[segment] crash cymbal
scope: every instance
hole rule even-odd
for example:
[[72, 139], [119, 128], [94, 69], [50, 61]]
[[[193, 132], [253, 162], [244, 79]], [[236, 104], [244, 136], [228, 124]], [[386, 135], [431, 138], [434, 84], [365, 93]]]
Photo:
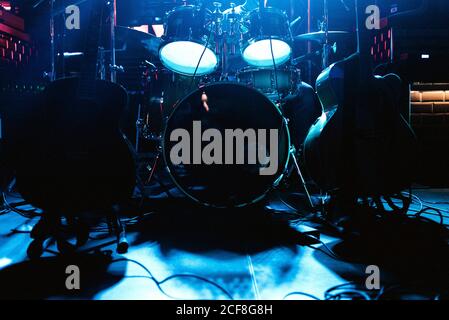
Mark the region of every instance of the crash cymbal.
[[[299, 41], [313, 41], [321, 43], [324, 43], [326, 40], [326, 35], [324, 31], [317, 31], [319, 32], [308, 33], [299, 35], [294, 37], [294, 40]], [[344, 31], [329, 31], [328, 34], [329, 37], [329, 41], [333, 42], [334, 41], [339, 40], [349, 34], [348, 32]]]

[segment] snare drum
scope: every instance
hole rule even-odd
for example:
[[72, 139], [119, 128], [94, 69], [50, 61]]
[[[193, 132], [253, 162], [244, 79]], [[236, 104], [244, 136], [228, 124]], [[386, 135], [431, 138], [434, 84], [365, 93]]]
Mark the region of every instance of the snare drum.
[[[240, 83], [250, 87], [254, 88], [267, 95], [272, 95], [277, 96], [278, 93], [283, 94], [287, 94], [295, 92], [300, 79], [300, 71], [294, 68], [288, 67], [283, 67], [277, 70], [266, 68], [257, 68], [249, 67], [238, 72], [237, 77]], [[277, 76], [277, 82], [276, 79], [276, 74]]]
[[164, 66], [174, 72], [184, 75], [191, 76], [196, 75], [200, 76], [209, 74], [215, 71], [218, 65], [218, 58], [213, 49], [212, 50], [211, 39], [212, 33], [206, 29], [206, 11], [199, 8], [198, 6], [181, 6], [176, 8], [167, 14], [165, 21], [165, 27], [164, 42], [161, 47], [159, 53], [160, 59]]
[[268, 68], [273, 66], [274, 62], [278, 66], [283, 64], [290, 60], [292, 52], [292, 48], [290, 44], [292, 41], [292, 37], [287, 15], [283, 11], [273, 8], [266, 8], [260, 13], [258, 8], [249, 13], [248, 30], [244, 38], [242, 45], [242, 51], [243, 59], [251, 66]]

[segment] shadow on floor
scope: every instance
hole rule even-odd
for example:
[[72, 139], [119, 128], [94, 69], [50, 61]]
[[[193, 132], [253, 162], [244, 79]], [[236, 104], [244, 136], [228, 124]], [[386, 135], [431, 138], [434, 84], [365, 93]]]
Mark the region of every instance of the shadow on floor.
[[[69, 299], [90, 299], [103, 290], [112, 286], [123, 278], [125, 273], [124, 264], [120, 264], [122, 268], [118, 268], [114, 266], [113, 272], [108, 269], [112, 260], [110, 256], [103, 253], [95, 254], [80, 254], [69, 257], [60, 257], [43, 258], [33, 261], [26, 261], [16, 264], [10, 266], [0, 270], [0, 282], [1, 286], [0, 295], [0, 299], [56, 299], [60, 298]], [[66, 274], [66, 268], [71, 265], [79, 266], [81, 278], [81, 290], [68, 290], [65, 285], [68, 274]]]
[[[359, 233], [334, 244], [330, 245], [334, 253], [347, 262], [368, 265], [378, 265], [380, 269], [383, 283], [389, 285], [401, 284], [402, 287], [440, 292], [448, 292], [449, 276], [449, 247], [448, 242], [449, 234], [447, 229], [432, 221], [400, 217], [391, 217], [374, 221]], [[349, 281], [365, 282], [367, 275], [363, 273], [359, 274], [349, 273], [345, 270], [333, 270]], [[322, 263], [331, 267], [331, 259], [318, 252], [317, 257]]]
[[259, 252], [279, 246], [290, 247], [295, 251], [295, 246], [307, 240], [302, 234], [290, 226], [288, 222], [278, 218], [265, 210], [263, 205], [243, 209], [223, 210], [201, 207], [182, 199], [170, 199], [170, 201], [162, 200], [158, 203], [152, 203], [157, 209], [157, 213], [151, 215], [131, 230], [138, 232], [138, 236], [134, 243], [157, 242], [161, 247], [161, 252], [166, 253], [172, 249], [180, 249], [191, 252], [203, 252], [213, 250], [224, 250], [232, 252], [250, 254]]

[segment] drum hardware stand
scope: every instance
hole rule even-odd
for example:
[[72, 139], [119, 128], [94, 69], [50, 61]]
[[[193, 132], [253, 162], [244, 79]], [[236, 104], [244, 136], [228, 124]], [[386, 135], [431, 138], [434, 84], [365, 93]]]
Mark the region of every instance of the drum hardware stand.
[[113, 0], [108, 2], [110, 9], [109, 20], [110, 18], [110, 43], [111, 53], [110, 76], [110, 81], [114, 83], [116, 83], [117, 79], [117, 71], [122, 71], [123, 67], [120, 68], [116, 63], [116, 53], [115, 49], [116, 43], [115, 31], [116, 23], [116, 0]]
[[[56, 41], [55, 32], [55, 23], [54, 14], [55, 0], [48, 0], [50, 8], [50, 16], [49, 25], [50, 35], [49, 33], [50, 39], [50, 70], [48, 73], [47, 71], [43, 73], [43, 78], [45, 78], [52, 82], [56, 79], [56, 60], [55, 56], [56, 52], [55, 39]], [[31, 6], [34, 9], [38, 8], [41, 4], [45, 2], [45, 0], [40, 0], [35, 3]]]
[[[140, 137], [141, 131], [144, 125], [144, 122], [140, 115], [141, 113], [141, 105], [139, 105], [139, 117], [136, 123], [137, 132], [136, 133], [136, 143], [135, 147], [124, 133], [122, 135], [128, 147], [132, 154], [135, 163], [137, 168], [136, 173], [137, 188], [138, 188], [141, 195], [141, 206], [145, 198], [150, 198], [150, 194], [146, 191], [145, 186], [150, 184], [154, 178], [159, 185], [160, 185], [162, 189], [169, 197], [173, 197], [169, 189], [157, 175], [156, 171], [162, 154], [160, 143], [159, 144], [158, 149], [155, 154], [151, 153], [139, 153], [140, 143]], [[144, 180], [142, 178], [139, 174], [140, 170], [144, 168], [150, 172], [148, 178]]]
[[137, 153], [139, 151], [140, 143], [140, 134], [143, 130], [144, 126], [144, 121], [142, 117], [141, 116], [141, 105], [139, 102], [138, 109], [138, 114], [136, 122], [136, 132], [135, 149]]
[[[142, 161], [142, 157], [137, 151], [128, 138], [123, 132], [122, 136], [128, 147], [132, 155], [134, 162], [136, 165], [136, 176], [137, 188], [138, 188], [141, 195], [142, 196], [141, 203], [142, 205], [143, 199], [148, 197], [148, 195], [145, 189], [145, 185], [140, 176], [139, 177], [139, 172], [142, 166], [140, 164]], [[136, 134], [139, 135], [139, 133]]]
[[[117, 83], [117, 72], [124, 72], [124, 68], [122, 66], [118, 66], [116, 60], [116, 37], [115, 33], [117, 18], [116, 4], [116, 0], [110, 0], [106, 3], [109, 7], [110, 44], [111, 65], [109, 65], [110, 71], [110, 81], [113, 83]], [[128, 243], [126, 239], [126, 234], [124, 225], [122, 223], [118, 214], [118, 208], [114, 206], [113, 213], [108, 218], [108, 224], [114, 226], [117, 233], [117, 253], [126, 253], [128, 249]], [[103, 57], [104, 59], [104, 48], [100, 48], [102, 49]], [[104, 62], [103, 67], [104, 69]]]
[[[135, 148], [133, 148], [133, 153], [138, 162], [141, 162], [150, 173], [148, 177], [144, 182], [140, 176], [138, 176], [139, 183], [142, 194], [146, 197], [150, 197], [144, 189], [145, 185], [149, 185], [154, 178], [169, 197], [172, 197], [169, 189], [156, 174], [156, 170], [162, 155], [161, 141], [162, 137], [151, 133], [151, 131], [147, 132], [149, 124], [148, 113], [144, 119], [142, 116], [142, 105], [139, 103], [138, 110], [138, 114], [136, 124], [136, 135]], [[156, 153], [149, 156], [150, 160], [145, 159], [145, 155], [143, 155], [139, 152], [140, 148], [140, 142], [141, 136], [148, 141], [155, 141], [158, 145]], [[163, 125], [166, 121], [163, 114], [164, 96], [164, 92], [162, 91], [159, 102], [161, 113], [162, 121]], [[150, 67], [152, 72], [158, 72], [158, 68], [151, 62], [146, 61], [143, 63]], [[144, 75], [144, 81], [147, 85], [143, 84], [144, 90], [145, 93], [145, 87], [148, 87], [148, 82], [152, 79]], [[138, 167], [142, 169], [142, 166]]]
[[296, 155], [297, 154], [296, 149], [293, 145], [290, 149], [290, 155], [293, 160], [295, 168], [297, 172], [300, 179], [301, 184], [306, 194], [307, 200], [310, 206], [310, 208], [315, 209], [315, 205], [314, 205], [306, 182], [302, 173], [302, 171], [297, 160]]
[[54, 12], [54, 8], [55, 0], [49, 0], [50, 4], [50, 46], [51, 62], [50, 81], [52, 81], [56, 80], [56, 74], [55, 53], [55, 27]]
[[[290, 170], [292, 170], [296, 169], [296, 171], [299, 177], [301, 185], [303, 188], [306, 195], [308, 204], [309, 204], [311, 209], [316, 209], [314, 204], [313, 203], [312, 198], [303, 174], [297, 159], [298, 150], [296, 150], [295, 146], [291, 145], [289, 152], [290, 156], [293, 160], [294, 168]], [[288, 124], [289, 120], [288, 119], [284, 117], [284, 123], [288, 128]], [[288, 175], [292, 174], [291, 173], [291, 172], [287, 167]]]
[[[141, 196], [141, 206], [145, 198], [151, 198], [145, 188], [154, 178], [159, 184], [167, 195], [171, 197], [170, 191], [161, 180], [157, 176], [155, 172], [161, 156], [161, 150], [160, 143], [161, 137], [151, 133], [148, 129], [149, 123], [148, 113], [144, 118], [142, 110], [142, 103], [139, 102], [137, 118], [135, 123], [136, 135], [134, 143], [132, 143], [126, 135], [122, 133], [122, 136], [126, 143], [136, 165], [136, 177], [137, 187]], [[140, 152], [141, 146], [141, 139], [149, 141], [154, 141], [158, 144], [158, 148], [156, 152], [150, 152], [146, 153]], [[142, 75], [141, 90], [144, 102], [147, 97], [147, 93], [149, 89], [149, 83], [151, 79], [145, 71]], [[157, 67], [150, 62], [144, 60], [143, 64], [150, 68], [152, 72], [157, 72]], [[149, 171], [149, 178], [143, 178], [141, 174], [142, 169]], [[161, 105], [161, 115], [162, 117], [163, 92], [159, 102]]]
[[117, 72], [124, 73], [125, 71], [124, 67], [120, 65], [110, 64], [109, 66], [111, 70], [111, 73], [114, 74], [110, 76], [113, 77], [116, 79], [117, 73]]
[[105, 51], [103, 47], [99, 47], [98, 50], [99, 54], [98, 55], [98, 60], [100, 79], [102, 80], [106, 80], [106, 76], [105, 59]]
[[222, 10], [221, 12], [222, 3], [216, 1], [213, 2], [214, 10], [212, 14], [213, 15], [213, 19], [211, 27], [211, 30], [215, 29], [215, 36], [221, 41], [217, 41], [215, 48], [215, 53], [221, 56], [221, 65], [222, 73], [220, 77], [223, 77], [223, 74], [226, 70], [226, 63], [227, 65], [226, 56], [226, 47], [225, 43], [226, 41], [226, 37], [223, 32], [222, 23], [223, 19], [222, 14], [223, 16]]

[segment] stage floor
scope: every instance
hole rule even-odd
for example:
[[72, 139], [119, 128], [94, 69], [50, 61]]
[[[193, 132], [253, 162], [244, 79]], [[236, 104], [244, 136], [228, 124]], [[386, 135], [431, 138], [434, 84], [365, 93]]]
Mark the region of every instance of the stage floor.
[[[30, 241], [28, 231], [39, 219], [28, 219], [11, 212], [0, 216], [0, 274], [1, 298], [80, 299], [241, 299], [250, 300], [313, 299], [304, 294], [286, 295], [298, 291], [324, 300], [326, 291], [332, 287], [350, 282], [355, 282], [364, 285], [367, 278], [366, 267], [371, 264], [380, 266], [381, 284], [390, 290], [391, 298], [400, 295], [392, 292], [399, 288], [405, 298], [432, 298], [449, 290], [449, 284], [447, 247], [440, 247], [435, 237], [427, 233], [411, 234], [386, 227], [385, 235], [378, 233], [379, 239], [373, 239], [370, 245], [351, 256], [351, 251], [337, 236], [309, 220], [307, 215], [294, 216], [282, 203], [274, 202], [269, 206], [278, 210], [255, 213], [224, 213], [208, 212], [191, 205], [185, 200], [179, 199], [171, 203], [169, 208], [148, 214], [143, 222], [128, 226], [129, 253], [121, 255], [115, 253], [115, 244], [110, 244], [102, 247], [102, 253], [90, 254], [81, 254], [68, 258], [57, 257], [51, 252], [56, 250], [53, 242], [48, 244], [48, 250], [40, 260], [28, 261], [26, 251]], [[449, 190], [437, 189], [418, 189], [413, 192], [424, 202], [414, 201], [410, 213], [428, 205], [443, 209], [445, 225], [449, 223], [449, 203]], [[69, 291], [65, 287], [65, 268], [69, 265], [79, 266], [81, 289]], [[307, 246], [303, 242], [304, 233], [320, 230], [322, 244]], [[111, 237], [89, 241], [89, 248], [115, 240]], [[425, 215], [439, 223], [440, 216]], [[386, 235], [391, 246], [379, 240]], [[112, 256], [107, 255], [107, 250], [112, 250]], [[91, 234], [97, 238], [103, 233]], [[18, 200], [10, 197], [11, 203]]]

